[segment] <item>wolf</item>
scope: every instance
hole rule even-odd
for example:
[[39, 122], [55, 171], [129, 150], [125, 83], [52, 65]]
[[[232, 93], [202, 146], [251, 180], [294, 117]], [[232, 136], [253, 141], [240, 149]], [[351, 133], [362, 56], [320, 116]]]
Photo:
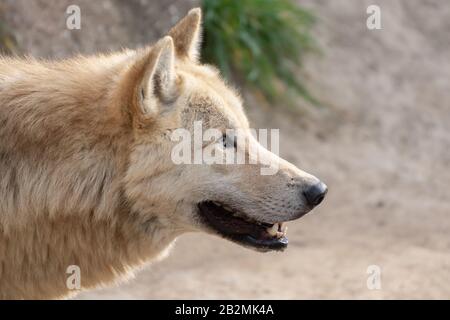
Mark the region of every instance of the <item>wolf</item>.
[[[149, 261], [155, 261], [165, 256], [177, 237], [187, 232], [203, 231], [260, 251], [283, 250], [287, 245], [285, 222], [303, 216], [322, 201], [327, 191], [325, 184], [264, 148], [250, 133], [248, 121], [238, 94], [222, 80], [216, 68], [199, 63], [201, 31], [201, 9], [192, 10], [161, 39], [152, 45], [134, 50], [126, 50], [106, 55], [80, 56], [58, 61], [44, 61], [31, 58], [1, 57], [0, 65], [0, 299], [48, 299], [65, 298], [79, 291], [70, 286], [68, 270], [79, 270], [79, 288], [83, 290], [115, 282], [128, 276]], [[234, 142], [236, 137], [226, 136], [227, 129], [238, 129], [253, 147], [241, 151], [248, 156], [256, 151], [266, 163], [276, 163], [279, 170], [274, 175], [260, 175], [263, 161], [250, 164], [175, 164], [171, 159], [171, 151], [177, 143], [170, 138], [173, 131], [182, 127], [191, 131], [198, 120], [206, 128], [217, 128], [224, 135], [208, 143], [202, 143], [197, 149], [213, 144], [224, 150], [244, 148]]]

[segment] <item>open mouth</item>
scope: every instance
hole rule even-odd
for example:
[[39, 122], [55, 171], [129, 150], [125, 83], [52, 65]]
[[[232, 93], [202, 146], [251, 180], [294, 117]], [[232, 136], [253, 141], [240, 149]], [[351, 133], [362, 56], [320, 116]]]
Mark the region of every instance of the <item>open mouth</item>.
[[287, 247], [288, 243], [286, 236], [287, 227], [285, 222], [271, 224], [258, 221], [248, 217], [244, 213], [232, 209], [221, 203], [213, 201], [205, 201], [198, 204], [199, 212], [203, 222], [224, 238], [228, 239], [242, 245], [256, 249], [260, 251], [283, 250]]

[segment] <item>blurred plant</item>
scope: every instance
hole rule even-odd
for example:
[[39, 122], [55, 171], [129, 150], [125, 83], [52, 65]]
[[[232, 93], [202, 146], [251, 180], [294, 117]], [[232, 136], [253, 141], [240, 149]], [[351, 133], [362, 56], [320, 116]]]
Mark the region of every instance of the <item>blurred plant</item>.
[[260, 89], [267, 100], [271, 102], [278, 100], [293, 105], [292, 90], [310, 102], [317, 104], [316, 100], [311, 96], [299, 80], [297, 75], [304, 53], [316, 49], [314, 40], [309, 33], [314, 21], [314, 17], [310, 12], [298, 6], [291, 0], [203, 0], [205, 42], [203, 48], [203, 57], [206, 62], [217, 64], [226, 78], [230, 79], [234, 76], [255, 88]]
[[3, 18], [3, 16], [4, 12], [3, 7], [0, 6], [0, 54], [14, 54], [18, 52], [17, 47], [17, 42], [13, 34], [9, 28], [7, 26]]

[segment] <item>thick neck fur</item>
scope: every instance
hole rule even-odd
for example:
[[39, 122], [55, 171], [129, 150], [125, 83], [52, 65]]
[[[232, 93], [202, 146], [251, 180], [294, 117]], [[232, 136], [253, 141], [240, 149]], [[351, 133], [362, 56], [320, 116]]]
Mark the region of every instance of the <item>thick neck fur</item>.
[[82, 287], [86, 288], [112, 281], [117, 275], [124, 274], [147, 259], [158, 254], [173, 241], [175, 236], [145, 224], [145, 233], [139, 219], [132, 219], [133, 213], [124, 196], [123, 184], [133, 143], [133, 134], [116, 94], [122, 74], [127, 70], [129, 58], [134, 52], [125, 52], [119, 55], [90, 58], [81, 58], [53, 63], [41, 62], [32, 60], [0, 59], [0, 187], [0, 298], [56, 298], [71, 294], [65, 283], [69, 275], [65, 272], [70, 265], [80, 266]]

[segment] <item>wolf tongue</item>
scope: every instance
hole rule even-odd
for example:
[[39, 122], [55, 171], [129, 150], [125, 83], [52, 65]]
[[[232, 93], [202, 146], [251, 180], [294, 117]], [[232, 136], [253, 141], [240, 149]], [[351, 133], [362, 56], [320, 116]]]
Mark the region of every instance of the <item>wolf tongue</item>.
[[204, 211], [209, 213], [205, 217], [209, 222], [211, 224], [225, 234], [232, 235], [249, 235], [256, 238], [261, 238], [265, 232], [265, 228], [256, 224], [244, 220], [244, 219], [237, 217], [231, 215], [226, 212], [212, 208], [205, 204], [203, 204], [202, 207]]

